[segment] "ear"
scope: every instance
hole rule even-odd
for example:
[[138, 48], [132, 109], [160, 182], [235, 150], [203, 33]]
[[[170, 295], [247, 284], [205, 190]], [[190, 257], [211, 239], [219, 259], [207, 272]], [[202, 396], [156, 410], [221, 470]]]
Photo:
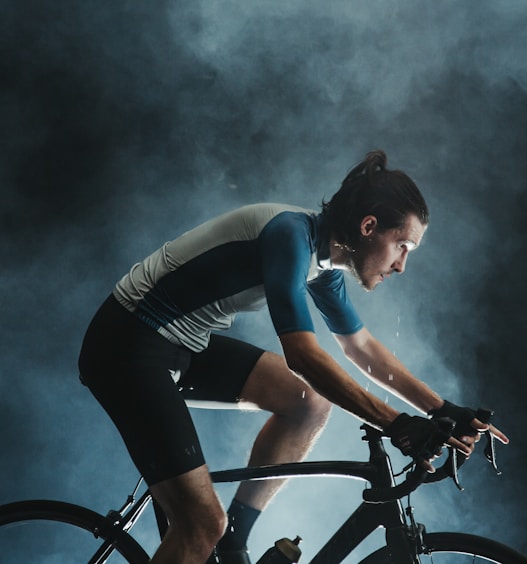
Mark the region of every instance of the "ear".
[[360, 227], [361, 235], [365, 237], [371, 236], [375, 230], [378, 224], [377, 218], [372, 215], [368, 215], [363, 218], [361, 222]]

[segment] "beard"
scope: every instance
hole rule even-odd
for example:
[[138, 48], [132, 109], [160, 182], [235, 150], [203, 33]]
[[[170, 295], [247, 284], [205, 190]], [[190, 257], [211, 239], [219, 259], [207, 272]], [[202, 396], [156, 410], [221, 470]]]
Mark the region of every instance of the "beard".
[[360, 245], [350, 253], [350, 259], [348, 263], [348, 267], [349, 271], [354, 278], [364, 291], [368, 292], [372, 291], [376, 287], [371, 287], [365, 276], [365, 269], [366, 255], [364, 251], [364, 244], [360, 250]]
[[361, 239], [350, 252], [349, 256], [349, 260], [347, 264], [349, 271], [364, 291], [369, 292], [373, 291], [378, 284], [373, 284], [367, 275], [368, 260], [371, 258], [372, 253], [375, 249], [376, 245], [376, 241], [374, 237], [367, 239]]

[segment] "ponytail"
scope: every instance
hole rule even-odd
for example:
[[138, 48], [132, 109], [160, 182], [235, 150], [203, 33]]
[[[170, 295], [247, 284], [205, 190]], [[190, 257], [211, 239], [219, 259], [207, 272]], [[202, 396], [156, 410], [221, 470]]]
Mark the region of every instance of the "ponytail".
[[404, 172], [387, 169], [387, 157], [383, 150], [376, 150], [368, 153], [363, 161], [357, 164], [345, 177], [338, 192], [334, 194], [329, 202], [322, 202], [322, 213], [327, 216], [332, 233], [338, 242], [353, 246], [360, 237], [360, 223], [365, 216], [374, 215], [377, 219], [379, 230], [383, 231], [388, 229], [402, 227], [408, 216], [412, 214], [416, 215], [423, 225], [427, 225], [429, 221], [429, 214], [426, 202], [415, 184]]
[[387, 160], [386, 154], [381, 150], [368, 152], [364, 160], [354, 167], [347, 175], [342, 184], [349, 182], [353, 179], [362, 175], [365, 175], [371, 184], [373, 181], [374, 174], [386, 170]]

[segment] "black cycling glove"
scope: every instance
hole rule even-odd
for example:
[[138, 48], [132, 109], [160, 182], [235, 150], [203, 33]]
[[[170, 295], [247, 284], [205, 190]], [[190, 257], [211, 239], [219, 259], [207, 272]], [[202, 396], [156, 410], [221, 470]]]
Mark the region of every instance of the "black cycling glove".
[[440, 454], [443, 444], [448, 440], [453, 424], [445, 427], [432, 420], [423, 417], [415, 416], [411, 416], [405, 413], [401, 413], [390, 425], [386, 430], [387, 436], [391, 438], [392, 444], [399, 449], [404, 454], [414, 458], [427, 460]]
[[454, 437], [458, 439], [463, 436], [475, 436], [478, 432], [471, 424], [472, 420], [477, 417], [476, 411], [470, 408], [458, 406], [446, 400], [445, 400], [443, 406], [436, 410], [431, 410], [428, 414], [432, 416], [432, 420], [445, 417], [455, 421], [456, 425], [452, 434]]
[[[433, 420], [444, 417], [452, 419], [456, 424], [452, 434], [455, 438], [459, 439], [464, 436], [474, 436], [479, 432], [471, 426], [471, 422], [475, 417], [484, 423], [490, 422], [493, 412], [487, 409], [478, 409], [477, 411], [467, 407], [461, 407], [445, 400], [444, 405], [437, 409], [429, 412]], [[429, 477], [428, 481], [441, 480], [445, 475], [452, 477], [459, 489], [462, 489], [457, 476], [457, 472], [466, 460], [466, 456], [460, 452], [456, 452], [452, 447], [449, 451], [449, 455], [444, 465], [435, 473], [433, 477]], [[487, 457], [492, 463], [494, 468], [497, 470], [492, 445], [489, 451], [485, 451]]]

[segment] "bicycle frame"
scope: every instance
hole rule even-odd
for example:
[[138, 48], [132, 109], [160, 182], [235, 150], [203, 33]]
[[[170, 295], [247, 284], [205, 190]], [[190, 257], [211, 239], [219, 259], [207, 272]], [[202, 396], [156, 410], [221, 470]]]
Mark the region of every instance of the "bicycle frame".
[[[220, 483], [279, 478], [285, 478], [309, 476], [338, 476], [362, 480], [370, 483], [373, 488], [384, 488], [394, 486], [394, 477], [389, 457], [384, 448], [380, 432], [364, 424], [365, 435], [364, 439], [368, 442], [370, 453], [369, 462], [345, 461], [303, 462], [271, 465], [260, 467], [250, 467], [211, 472], [211, 477], [214, 483]], [[327, 564], [327, 562], [339, 562], [352, 552], [367, 536], [380, 526], [386, 528], [386, 541], [393, 554], [401, 564], [412, 564], [415, 559], [409, 555], [415, 554], [416, 548], [408, 533], [404, 510], [399, 499], [383, 503], [370, 503], [362, 502], [331, 538], [327, 542], [310, 562], [314, 564]], [[146, 507], [151, 498], [148, 490], [135, 502], [133, 493], [128, 499], [124, 507], [118, 512], [110, 512], [107, 517], [121, 529], [128, 531]], [[166, 519], [154, 502], [154, 508], [161, 538], [166, 530]]]
[[[263, 467], [228, 470], [211, 473], [214, 483], [307, 476], [338, 476], [358, 479], [370, 483], [372, 487], [362, 490], [363, 501], [311, 560], [311, 564], [323, 564], [343, 561], [375, 528], [382, 527], [386, 530], [386, 544], [365, 558], [361, 563], [393, 562], [399, 564], [417, 564], [423, 554], [433, 558], [436, 553], [461, 554], [498, 563], [527, 563], [527, 557], [507, 546], [488, 538], [459, 532], [428, 533], [421, 524], [415, 522], [412, 508], [408, 506], [404, 512], [401, 501], [431, 476], [420, 466], [411, 464], [414, 468], [396, 486], [389, 457], [384, 449], [381, 432], [363, 425], [370, 452], [369, 462], [342, 462], [338, 461], [279, 464]], [[150, 561], [149, 555], [129, 532], [152, 499], [148, 490], [136, 500], [136, 495], [142, 482], [141, 477], [132, 494], [127, 498], [120, 510], [111, 510], [104, 516], [85, 507], [57, 500], [26, 500], [11, 502], [0, 507], [0, 528], [9, 535], [10, 526], [23, 525], [37, 521], [60, 523], [70, 526], [63, 536], [64, 529], [56, 537], [44, 535], [46, 547], [37, 543], [34, 550], [23, 534], [14, 541], [12, 556], [23, 552], [27, 546], [32, 555], [23, 561], [35, 560], [34, 555], [42, 550], [48, 554], [49, 547], [56, 554], [55, 540], [65, 541], [65, 554], [85, 550], [94, 556], [88, 559], [89, 564], [102, 564], [116, 551], [129, 561], [144, 564]], [[158, 509], [156, 513], [161, 538], [167, 526], [166, 517]], [[75, 546], [68, 542], [69, 532], [75, 536]], [[81, 530], [87, 543], [76, 541]], [[449, 467], [442, 467], [444, 475], [449, 476]], [[94, 548], [89, 533], [98, 540]], [[16, 544], [17, 540], [23, 541], [21, 545]], [[87, 560], [79, 554], [83, 562]]]

